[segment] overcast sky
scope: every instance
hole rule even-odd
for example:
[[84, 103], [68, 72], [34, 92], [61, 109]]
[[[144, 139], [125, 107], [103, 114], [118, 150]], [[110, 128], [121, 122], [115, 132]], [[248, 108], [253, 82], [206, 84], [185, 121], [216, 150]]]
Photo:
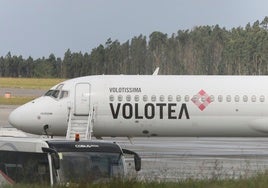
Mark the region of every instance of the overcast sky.
[[229, 29], [240, 26], [244, 27], [247, 23], [253, 23], [257, 20], [262, 21], [268, 14], [268, 0], [160, 0], [66, 0], [0, 0], [0, 56], [4, 56], [10, 51], [12, 55], [21, 55], [25, 58], [31, 56], [35, 59], [49, 56], [52, 52], [58, 57], [63, 57], [68, 48], [73, 52], [90, 53], [92, 49], [96, 47], [100, 44], [104, 44], [109, 37], [113, 40], [117, 40], [121, 43], [141, 34], [148, 36], [154, 31], [159, 31], [170, 35], [180, 30], [191, 29], [196, 26], [211, 25], [209, 26], [218, 24], [222, 27]]

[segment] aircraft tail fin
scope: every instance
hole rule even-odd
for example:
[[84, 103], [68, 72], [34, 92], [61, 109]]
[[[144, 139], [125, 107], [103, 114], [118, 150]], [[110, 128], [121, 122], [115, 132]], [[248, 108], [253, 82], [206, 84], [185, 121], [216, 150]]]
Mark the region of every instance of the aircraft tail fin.
[[152, 75], [155, 75], [153, 76], [158, 75], [159, 69], [159, 67], [157, 67]]

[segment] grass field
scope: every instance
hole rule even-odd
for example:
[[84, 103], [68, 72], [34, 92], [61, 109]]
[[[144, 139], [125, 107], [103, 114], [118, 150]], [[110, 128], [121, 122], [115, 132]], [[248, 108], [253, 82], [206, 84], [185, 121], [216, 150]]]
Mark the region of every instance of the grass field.
[[10, 98], [6, 98], [1, 96], [0, 99], [0, 105], [21, 105], [26, 103], [34, 99], [36, 97], [20, 97], [18, 96]]
[[33, 89], [48, 89], [54, 85], [55, 85], [65, 80], [65, 79], [54, 79], [34, 78], [0, 78], [0, 87], [10, 88], [14, 88]]
[[[48, 89], [57, 84], [65, 80], [66, 79], [57, 79], [31, 78], [0, 78], [0, 88], [12, 88], [31, 89]], [[28, 97], [16, 96], [12, 96], [12, 98], [5, 98], [4, 96], [0, 96], [0, 105], [21, 105], [26, 103], [34, 99], [34, 97]]]
[[[251, 178], [245, 179], [242, 178], [237, 180], [232, 179], [230, 180], [219, 180], [215, 179], [207, 180], [195, 180], [189, 179], [179, 182], [155, 182], [133, 181], [129, 180], [125, 181], [119, 181], [117, 180], [106, 183], [87, 184], [83, 184], [72, 186], [68, 186], [70, 188], [75, 188], [73, 187], [80, 188], [264, 188], [268, 187], [268, 174], [264, 173]], [[19, 184], [21, 185], [10, 186], [6, 186], [3, 188], [47, 188], [50, 186], [34, 185], [23, 185]], [[54, 186], [57, 188], [61, 188], [66, 187], [66, 186]]]

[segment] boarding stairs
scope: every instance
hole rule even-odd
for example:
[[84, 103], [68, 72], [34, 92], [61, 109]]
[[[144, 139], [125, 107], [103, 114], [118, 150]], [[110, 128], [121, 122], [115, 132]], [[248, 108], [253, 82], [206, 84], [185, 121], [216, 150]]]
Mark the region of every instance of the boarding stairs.
[[89, 115], [88, 116], [84, 116], [76, 115], [73, 113], [71, 109], [69, 109], [68, 128], [67, 127], [66, 139], [69, 140], [75, 140], [75, 135], [78, 134], [80, 135], [80, 140], [91, 140], [93, 132], [94, 116], [95, 112], [94, 107], [89, 113]]

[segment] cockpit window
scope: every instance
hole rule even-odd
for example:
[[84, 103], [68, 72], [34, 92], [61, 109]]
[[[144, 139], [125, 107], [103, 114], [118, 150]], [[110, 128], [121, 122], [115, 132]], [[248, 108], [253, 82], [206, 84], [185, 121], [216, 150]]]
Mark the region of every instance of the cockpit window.
[[58, 98], [60, 91], [58, 90], [49, 90], [46, 94], [45, 92], [45, 96], [50, 96], [54, 98]]
[[46, 92], [44, 96], [49, 96], [56, 99], [61, 99], [65, 98], [69, 96], [69, 92], [65, 90], [62, 90], [63, 86], [63, 84], [61, 84], [57, 86], [56, 89], [52, 89], [47, 92]]
[[56, 89], [57, 90], [61, 90], [64, 84], [61, 84], [57, 86]]
[[68, 97], [69, 92], [64, 90], [62, 90], [60, 94], [59, 100], [60, 99]]

